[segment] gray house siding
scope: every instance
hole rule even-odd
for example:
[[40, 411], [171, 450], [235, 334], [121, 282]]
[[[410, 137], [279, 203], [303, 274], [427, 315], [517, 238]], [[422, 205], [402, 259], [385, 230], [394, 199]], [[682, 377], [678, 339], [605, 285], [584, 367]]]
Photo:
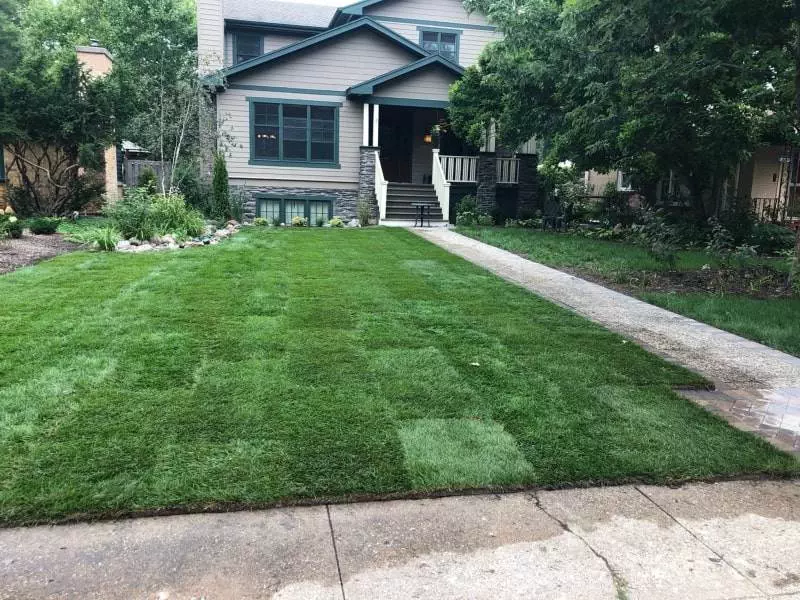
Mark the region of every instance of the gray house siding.
[[373, 95], [379, 97], [426, 99], [440, 101], [448, 101], [449, 88], [456, 78], [454, 74], [441, 67], [429, 66], [414, 73], [407, 77], [386, 83], [375, 90]]
[[222, 11], [221, 0], [197, 0], [198, 62], [200, 71], [204, 73], [213, 72], [223, 66], [224, 44], [224, 25]]

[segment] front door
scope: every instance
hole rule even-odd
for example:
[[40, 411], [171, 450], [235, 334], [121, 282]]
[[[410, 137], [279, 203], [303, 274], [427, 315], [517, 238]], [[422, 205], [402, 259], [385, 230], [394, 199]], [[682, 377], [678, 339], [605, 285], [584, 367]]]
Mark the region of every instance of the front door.
[[381, 164], [386, 180], [391, 182], [406, 183], [411, 183], [412, 151], [412, 109], [385, 105], [380, 107], [379, 130], [379, 141], [381, 160]]

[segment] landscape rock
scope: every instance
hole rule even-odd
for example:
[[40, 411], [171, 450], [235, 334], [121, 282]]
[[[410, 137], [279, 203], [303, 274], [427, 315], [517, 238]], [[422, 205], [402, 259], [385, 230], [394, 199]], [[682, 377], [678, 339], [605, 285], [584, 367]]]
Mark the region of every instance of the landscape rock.
[[354, 218], [350, 220], [347, 225], [349, 227], [359, 227], [361, 226], [359, 221], [355, 218]]
[[117, 250], [122, 251], [129, 250], [132, 246], [131, 242], [127, 240], [122, 240], [117, 243], [116, 248]]

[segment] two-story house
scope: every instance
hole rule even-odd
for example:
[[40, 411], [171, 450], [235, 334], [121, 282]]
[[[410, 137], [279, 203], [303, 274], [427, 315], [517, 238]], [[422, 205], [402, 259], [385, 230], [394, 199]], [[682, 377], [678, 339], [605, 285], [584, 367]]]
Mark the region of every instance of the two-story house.
[[485, 210], [504, 202], [513, 213], [518, 202], [531, 201], [536, 170], [535, 143], [528, 143], [516, 153], [496, 153], [491, 133], [483, 148], [472, 148], [447, 130], [448, 88], [499, 34], [483, 14], [466, 12], [460, 0], [365, 0], [340, 9], [267, 0], [197, 0], [200, 70], [224, 75], [214, 95], [218, 147], [225, 151], [231, 185], [246, 190], [249, 214], [288, 223], [293, 216], [307, 216], [312, 225], [336, 215], [354, 217], [359, 202], [369, 202], [382, 225], [412, 223], [419, 204], [430, 203], [435, 221], [446, 223], [450, 218], [450, 202], [457, 194], [476, 193]]

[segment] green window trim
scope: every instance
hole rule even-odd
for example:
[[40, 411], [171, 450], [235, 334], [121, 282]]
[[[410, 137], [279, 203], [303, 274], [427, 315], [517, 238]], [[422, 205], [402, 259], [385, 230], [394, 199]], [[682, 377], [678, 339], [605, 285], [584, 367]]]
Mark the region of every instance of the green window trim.
[[[419, 45], [432, 54], [436, 54], [457, 64], [459, 63], [460, 44], [461, 30], [445, 28], [427, 27], [418, 27], [419, 37]], [[453, 54], [441, 52], [442, 36], [447, 34], [454, 36], [454, 50]], [[436, 34], [436, 40], [437, 50], [434, 52], [426, 48], [424, 39], [425, 34]]]
[[[339, 169], [339, 120], [341, 103], [297, 99], [273, 98], [260, 98], [248, 97], [249, 107], [249, 139], [250, 143], [249, 160], [250, 165], [314, 168], [328, 168]], [[286, 105], [306, 107], [306, 155], [305, 160], [296, 158], [284, 158], [284, 136], [283, 109]], [[256, 134], [255, 109], [257, 104], [272, 104], [278, 106], [277, 144], [278, 152], [278, 157], [262, 157], [256, 156]], [[333, 109], [333, 159], [312, 159], [312, 146], [311, 107], [328, 107]]]
[[[264, 36], [260, 33], [248, 31], [232, 31], [232, 62], [234, 66], [258, 57], [264, 54]], [[248, 58], [240, 60], [239, 57], [239, 40], [240, 36], [250, 37], [252, 42], [253, 38], [258, 40], [258, 53], [253, 55], [248, 54]]]
[[[321, 218], [327, 223], [333, 216], [333, 208], [334, 198], [329, 196], [259, 194], [255, 194], [256, 202], [256, 217], [263, 217], [271, 220], [277, 216], [280, 223], [290, 224], [291, 219], [287, 217], [287, 205], [291, 205], [288, 211], [299, 216], [299, 211], [296, 210], [299, 203], [303, 203], [302, 214], [308, 221], [309, 226], [316, 226], [316, 218]], [[320, 213], [320, 205], [325, 205], [322, 209]]]

